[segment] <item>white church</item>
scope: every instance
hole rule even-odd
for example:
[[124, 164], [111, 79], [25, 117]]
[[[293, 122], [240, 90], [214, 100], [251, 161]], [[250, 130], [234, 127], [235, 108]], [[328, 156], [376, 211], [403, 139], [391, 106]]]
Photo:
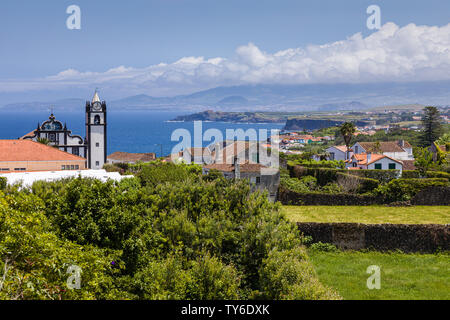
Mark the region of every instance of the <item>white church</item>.
[[96, 90], [92, 101], [86, 101], [86, 111], [85, 115], [86, 135], [84, 139], [78, 135], [73, 135], [72, 131], [68, 130], [66, 125], [57, 120], [53, 114], [41, 125], [38, 123], [37, 129], [25, 135], [20, 139], [36, 141], [38, 142], [46, 139], [49, 145], [57, 147], [60, 150], [82, 157], [86, 159], [87, 168], [95, 170], [102, 169], [107, 160], [107, 107], [105, 101], [101, 101]]

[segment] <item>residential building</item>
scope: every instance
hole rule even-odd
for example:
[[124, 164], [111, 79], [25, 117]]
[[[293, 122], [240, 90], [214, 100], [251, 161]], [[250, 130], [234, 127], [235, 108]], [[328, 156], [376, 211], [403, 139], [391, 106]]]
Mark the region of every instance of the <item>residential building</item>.
[[45, 171], [76, 170], [82, 170], [86, 169], [86, 159], [79, 156], [68, 153], [47, 145], [29, 140], [0, 140], [0, 172], [4, 173], [9, 172], [22, 172]]
[[278, 189], [280, 181], [280, 173], [278, 169], [269, 168], [260, 164], [249, 161], [242, 162], [237, 159], [236, 158], [233, 164], [218, 164], [216, 163], [203, 166], [203, 173], [207, 174], [212, 170], [218, 170], [228, 179], [247, 179], [252, 187], [252, 192], [259, 191], [267, 191], [269, 200], [273, 202], [276, 201]]
[[401, 140], [399, 141], [377, 142], [358, 142], [353, 145], [351, 149], [353, 150], [354, 154], [375, 153], [382, 154], [388, 157], [398, 160], [414, 160], [413, 152], [412, 147], [407, 141]]
[[[339, 146], [333, 146], [326, 149], [326, 154], [328, 154], [327, 160], [334, 160], [338, 161], [342, 160], [343, 161], [347, 160], [347, 148], [345, 145], [341, 145]], [[350, 148], [349, 158], [353, 155], [352, 151]]]
[[351, 170], [359, 169], [378, 170], [399, 170], [401, 175], [403, 168], [403, 162], [399, 160], [390, 157], [382, 154], [368, 153], [362, 153], [358, 154], [354, 153], [350, 159], [346, 161], [346, 167]]

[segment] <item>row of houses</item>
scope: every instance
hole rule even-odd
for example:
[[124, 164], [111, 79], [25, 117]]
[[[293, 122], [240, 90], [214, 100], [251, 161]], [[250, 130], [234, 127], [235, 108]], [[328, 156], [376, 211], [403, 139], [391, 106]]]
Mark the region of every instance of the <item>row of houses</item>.
[[414, 162], [415, 162], [412, 145], [404, 140], [398, 140], [400, 141], [378, 142], [357, 142], [347, 150], [347, 146], [333, 146], [326, 149], [327, 159], [330, 160], [340, 160], [345, 161], [347, 168], [353, 170], [363, 169], [386, 170], [398, 170], [401, 172], [404, 170], [415, 170]]
[[187, 148], [175, 154], [172, 154], [163, 160], [167, 162], [183, 163], [194, 163], [202, 166], [203, 174], [207, 174], [213, 171], [219, 171], [225, 178], [232, 179], [245, 179], [249, 181], [252, 187], [252, 191], [260, 190], [268, 192], [268, 196], [271, 201], [275, 201], [277, 195], [280, 178], [280, 174], [277, 163], [275, 163], [268, 144], [254, 141], [245, 141], [225, 140], [221, 142], [212, 144], [206, 147], [196, 148]]

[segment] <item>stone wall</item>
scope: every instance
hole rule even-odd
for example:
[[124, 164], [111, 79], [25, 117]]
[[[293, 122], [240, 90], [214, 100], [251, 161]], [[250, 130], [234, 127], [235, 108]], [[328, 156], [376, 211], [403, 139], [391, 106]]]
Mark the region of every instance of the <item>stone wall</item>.
[[449, 225], [422, 225], [388, 224], [378, 224], [374, 225], [350, 223], [298, 223], [299, 230], [306, 236], [311, 236], [314, 242], [332, 243], [342, 250], [351, 250], [372, 249], [380, 251], [391, 251], [400, 250], [404, 252], [410, 252], [433, 253], [437, 251], [450, 251], [450, 231]]

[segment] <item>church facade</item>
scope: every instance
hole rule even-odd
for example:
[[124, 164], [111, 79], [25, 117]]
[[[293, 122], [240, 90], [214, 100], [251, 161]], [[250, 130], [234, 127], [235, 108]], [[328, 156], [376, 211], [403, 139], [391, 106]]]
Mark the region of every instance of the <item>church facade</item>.
[[22, 137], [23, 140], [30, 140], [38, 142], [45, 140], [48, 145], [56, 147], [60, 150], [85, 158], [87, 168], [97, 170], [102, 169], [107, 160], [107, 109], [106, 102], [100, 100], [97, 92], [95, 92], [93, 99], [86, 102], [85, 115], [86, 136], [83, 138], [78, 135], [73, 135], [72, 131], [68, 130], [66, 125], [56, 119], [52, 112], [49, 119], [42, 123], [42, 125], [38, 123], [37, 129]]

